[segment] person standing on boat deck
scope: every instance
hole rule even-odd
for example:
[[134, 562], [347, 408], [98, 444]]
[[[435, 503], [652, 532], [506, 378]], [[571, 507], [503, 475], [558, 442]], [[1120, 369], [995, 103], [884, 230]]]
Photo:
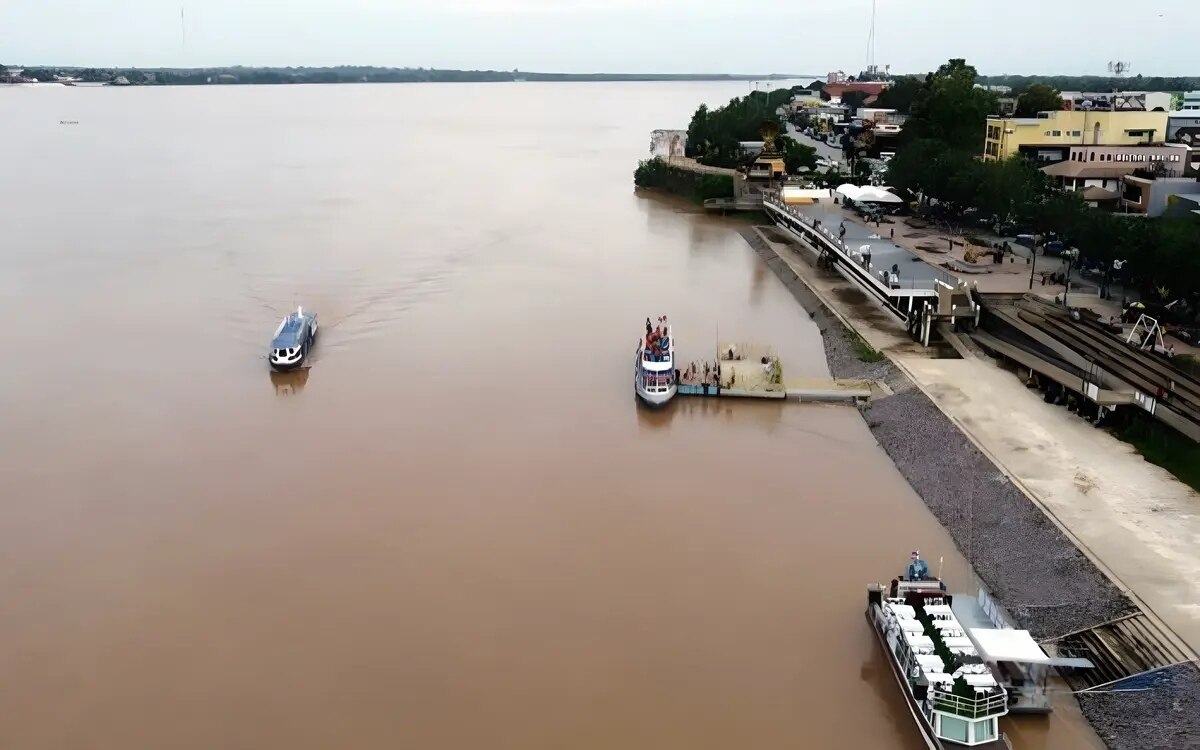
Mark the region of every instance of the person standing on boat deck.
[[910, 581], [917, 581], [926, 580], [928, 576], [928, 568], [926, 564], [920, 557], [919, 551], [913, 551], [910, 556], [910, 563], [907, 569], [907, 579]]

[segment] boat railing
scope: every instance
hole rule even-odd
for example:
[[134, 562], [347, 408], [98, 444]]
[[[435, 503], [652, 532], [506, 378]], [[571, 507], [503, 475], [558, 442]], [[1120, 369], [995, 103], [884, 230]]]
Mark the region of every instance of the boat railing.
[[943, 712], [969, 719], [978, 719], [996, 715], [1002, 715], [1007, 712], [1007, 694], [1002, 690], [994, 690], [975, 698], [968, 698], [949, 692], [938, 689], [930, 689], [930, 697], [934, 710]]

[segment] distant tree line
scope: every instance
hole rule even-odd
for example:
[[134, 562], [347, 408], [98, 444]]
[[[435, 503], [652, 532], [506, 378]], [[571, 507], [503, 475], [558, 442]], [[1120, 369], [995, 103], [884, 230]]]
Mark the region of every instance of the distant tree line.
[[1034, 75], [1030, 76], [1010, 75], [979, 76], [979, 83], [987, 85], [1003, 85], [1013, 89], [1014, 94], [1019, 94], [1033, 84], [1044, 84], [1060, 91], [1077, 91], [1098, 92], [1129, 91], [1179, 92], [1200, 89], [1200, 77], [1144, 77], [1140, 74], [1128, 77], [1094, 76]]
[[[251, 84], [393, 82], [498, 82], [523, 80], [530, 81], [651, 81], [674, 80], [759, 80], [763, 76], [706, 74], [596, 74], [528, 73], [519, 71], [471, 70], [456, 70], [425, 68], [396, 68], [364, 66], [306, 67], [257, 67], [232, 66], [208, 68], [122, 68], [26, 67], [24, 75], [42, 81], [52, 81], [55, 75], [67, 75], [91, 82], [110, 82], [122, 76], [132, 84], [180, 85], [196, 85], [212, 83]], [[23, 67], [18, 65], [0, 67]]]

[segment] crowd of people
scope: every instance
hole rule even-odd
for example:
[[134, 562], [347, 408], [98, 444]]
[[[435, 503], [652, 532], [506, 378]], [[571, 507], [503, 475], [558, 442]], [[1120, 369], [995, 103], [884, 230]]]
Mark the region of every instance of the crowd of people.
[[700, 385], [720, 385], [720, 368], [719, 363], [712, 363], [706, 362], [702, 363], [692, 361], [682, 373], [681, 381], [687, 384]]
[[662, 316], [657, 319], [657, 325], [652, 325], [650, 318], [646, 318], [646, 334], [643, 352], [643, 356], [646, 361], [667, 361], [671, 351], [670, 347], [669, 328], [666, 316]]

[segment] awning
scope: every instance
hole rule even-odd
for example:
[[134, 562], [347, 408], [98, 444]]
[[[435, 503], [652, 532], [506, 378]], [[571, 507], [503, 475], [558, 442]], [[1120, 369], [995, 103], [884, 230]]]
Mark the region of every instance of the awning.
[[1117, 192], [1108, 190], [1097, 186], [1088, 186], [1079, 191], [1082, 198], [1086, 201], [1102, 201], [1115, 200], [1120, 197]]
[[1026, 630], [1003, 629], [972, 628], [967, 631], [970, 639], [974, 641], [981, 657], [987, 662], [1008, 661], [1025, 664], [1041, 664], [1059, 667], [1086, 668], [1094, 668], [1095, 664], [1084, 658], [1049, 657]]
[[981, 656], [987, 661], [1009, 661], [1025, 663], [1047, 664], [1051, 660], [1027, 630], [1003, 629], [971, 628], [968, 631], [970, 639], [974, 642]]
[[1045, 174], [1058, 177], [1091, 179], [1116, 178], [1130, 174], [1137, 168], [1136, 164], [1124, 162], [1120, 163], [1111, 163], [1081, 162], [1068, 160], [1055, 163], [1041, 169]]

